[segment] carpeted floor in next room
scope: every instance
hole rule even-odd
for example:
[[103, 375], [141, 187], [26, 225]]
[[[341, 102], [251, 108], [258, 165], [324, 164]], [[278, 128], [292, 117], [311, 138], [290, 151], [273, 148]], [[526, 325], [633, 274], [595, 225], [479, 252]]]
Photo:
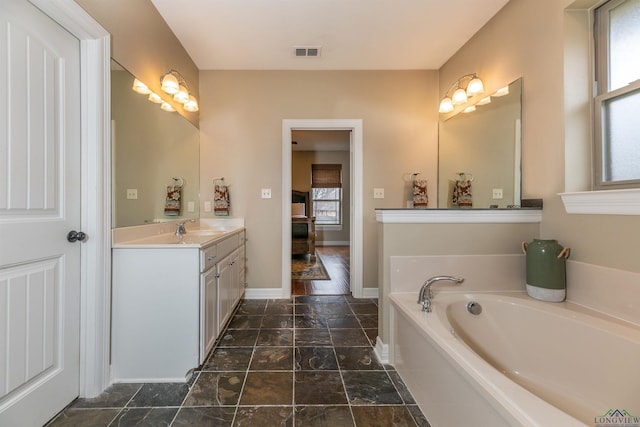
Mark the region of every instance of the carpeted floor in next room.
[[52, 421], [49, 426], [257, 426], [319, 426], [346, 427], [396, 426], [425, 427], [429, 424], [393, 367], [380, 364], [374, 356], [372, 344], [377, 334], [377, 301], [357, 299], [346, 296], [299, 296], [285, 300], [246, 300], [241, 303], [213, 351], [189, 384], [115, 384], [96, 399], [78, 399]]

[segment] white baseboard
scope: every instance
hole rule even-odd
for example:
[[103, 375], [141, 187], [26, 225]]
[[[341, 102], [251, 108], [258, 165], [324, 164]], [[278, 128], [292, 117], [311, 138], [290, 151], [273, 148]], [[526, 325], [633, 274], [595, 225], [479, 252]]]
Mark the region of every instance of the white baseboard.
[[366, 298], [377, 299], [379, 295], [378, 292], [378, 288], [362, 288], [362, 298]]
[[281, 299], [283, 291], [282, 288], [246, 288], [244, 294], [244, 299]]
[[376, 340], [376, 345], [374, 349], [374, 351], [380, 363], [387, 364], [389, 363], [389, 348], [388, 344], [384, 344], [379, 336], [378, 336]]
[[351, 242], [347, 241], [316, 241], [316, 246], [349, 246]]

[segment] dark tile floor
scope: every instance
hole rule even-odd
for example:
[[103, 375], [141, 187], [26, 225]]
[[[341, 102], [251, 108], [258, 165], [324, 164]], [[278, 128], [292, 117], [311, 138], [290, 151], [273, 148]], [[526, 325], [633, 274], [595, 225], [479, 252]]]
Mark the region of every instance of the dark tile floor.
[[377, 334], [377, 301], [354, 299], [349, 296], [299, 296], [288, 300], [247, 300], [242, 302], [206, 362], [188, 384], [115, 384], [97, 398], [77, 400], [50, 422], [49, 426], [329, 426], [414, 426], [423, 427], [429, 424], [395, 370], [378, 362], [371, 347]]

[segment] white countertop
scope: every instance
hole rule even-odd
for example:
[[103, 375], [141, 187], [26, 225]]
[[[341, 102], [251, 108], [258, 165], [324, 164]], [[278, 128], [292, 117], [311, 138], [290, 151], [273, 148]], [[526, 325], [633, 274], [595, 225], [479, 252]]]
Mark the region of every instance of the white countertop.
[[227, 219], [199, 219], [192, 222], [185, 222], [186, 233], [181, 236], [174, 234], [179, 220], [154, 224], [112, 229], [112, 248], [202, 248], [215, 243], [244, 229], [244, 220], [240, 218], [231, 218]]

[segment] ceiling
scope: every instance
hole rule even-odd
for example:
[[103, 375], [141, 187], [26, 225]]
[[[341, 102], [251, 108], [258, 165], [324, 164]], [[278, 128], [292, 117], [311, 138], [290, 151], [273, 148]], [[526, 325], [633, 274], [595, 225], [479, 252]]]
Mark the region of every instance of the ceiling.
[[350, 151], [351, 130], [292, 130], [292, 151]]
[[[438, 69], [493, 16], [509, 1], [507, 0], [180, 0], [151, 0], [192, 58], [199, 70], [395, 70]], [[320, 57], [296, 57], [293, 49], [298, 46], [309, 47], [320, 47]]]

